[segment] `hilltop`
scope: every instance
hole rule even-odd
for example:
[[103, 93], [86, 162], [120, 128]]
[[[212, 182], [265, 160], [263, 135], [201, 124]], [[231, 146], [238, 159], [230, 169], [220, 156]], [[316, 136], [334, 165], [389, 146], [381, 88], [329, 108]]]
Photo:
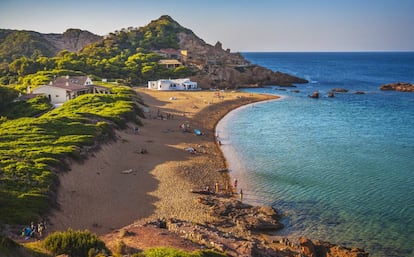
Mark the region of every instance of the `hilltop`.
[[[61, 75], [61, 69], [68, 73], [74, 72], [92, 75], [98, 78], [105, 78], [111, 80], [121, 80], [126, 83], [133, 86], [146, 84], [147, 80], [154, 80], [162, 78], [168, 78], [190, 77], [196, 81], [204, 88], [219, 87], [255, 87], [268, 84], [289, 85], [296, 83], [306, 83], [307, 81], [287, 74], [276, 72], [250, 63], [239, 53], [233, 53], [228, 49], [224, 50], [220, 42], [213, 45], [208, 44], [189, 29], [182, 26], [168, 15], [164, 15], [159, 18], [140, 28], [131, 27], [110, 33], [103, 38], [85, 31], [71, 29], [62, 34], [43, 34], [36, 32], [1, 30], [0, 35], [0, 84], [11, 84], [15, 83], [34, 86], [48, 83], [55, 75]], [[178, 65], [172, 68], [159, 63], [163, 59], [175, 59]]]
[[67, 50], [72, 52], [76, 52], [90, 44], [102, 40], [102, 37], [94, 34], [88, 31], [77, 29], [69, 29], [61, 34], [44, 34], [33, 31], [0, 29], [0, 60], [9, 62], [21, 57], [35, 57], [40, 56], [53, 57], [63, 50]]

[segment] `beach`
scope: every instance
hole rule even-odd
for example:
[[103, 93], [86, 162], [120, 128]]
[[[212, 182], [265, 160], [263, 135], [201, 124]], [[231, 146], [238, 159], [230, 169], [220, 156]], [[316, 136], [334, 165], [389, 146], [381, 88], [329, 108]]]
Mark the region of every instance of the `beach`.
[[[72, 229], [87, 229], [98, 234], [104, 234], [133, 223], [141, 223], [160, 218], [176, 218], [193, 222], [205, 223], [209, 220], [205, 206], [193, 204], [197, 196], [190, 191], [214, 187], [215, 183], [219, 183], [220, 191], [224, 192], [230, 185], [229, 174], [226, 170], [227, 165], [216, 139], [215, 127], [219, 120], [232, 110], [238, 107], [255, 102], [276, 99], [274, 95], [254, 94], [232, 91], [195, 91], [191, 92], [175, 91], [156, 91], [140, 88], [136, 91], [147, 106], [143, 106], [146, 119], [142, 119], [143, 125], [135, 132], [133, 123], [125, 130], [116, 130], [116, 140], [102, 143], [97, 151], [91, 152], [86, 160], [80, 162], [72, 161], [70, 171], [61, 174], [57, 200], [59, 208], [50, 215], [49, 231]], [[193, 129], [198, 129], [202, 134], [197, 136]]]

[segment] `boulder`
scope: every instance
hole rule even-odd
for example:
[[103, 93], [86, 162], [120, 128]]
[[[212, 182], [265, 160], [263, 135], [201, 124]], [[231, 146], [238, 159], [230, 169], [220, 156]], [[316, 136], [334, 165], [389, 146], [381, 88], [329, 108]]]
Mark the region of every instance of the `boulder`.
[[334, 88], [330, 91], [332, 92], [341, 93], [346, 93], [350, 90], [347, 89], [341, 88]]
[[316, 99], [320, 97], [318, 96], [320, 96], [318, 91], [316, 91], [312, 93], [313, 94], [308, 96], [311, 98], [315, 98]]

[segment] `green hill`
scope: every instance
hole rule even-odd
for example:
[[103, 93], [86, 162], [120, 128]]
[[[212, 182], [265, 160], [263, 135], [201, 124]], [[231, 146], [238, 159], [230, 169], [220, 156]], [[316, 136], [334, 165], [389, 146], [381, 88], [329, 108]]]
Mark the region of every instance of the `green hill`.
[[[53, 77], [61, 75], [62, 71], [93, 76], [98, 79], [103, 78], [114, 81], [119, 80], [128, 85], [134, 86], [146, 84], [148, 80], [155, 80], [163, 78], [170, 78], [191, 77], [198, 82], [200, 87], [208, 88], [213, 87], [235, 87], [258, 86], [267, 84], [288, 85], [295, 83], [306, 83], [307, 81], [251, 64], [238, 53], [231, 53], [229, 49], [224, 50], [219, 42], [213, 46], [208, 44], [198, 37], [189, 29], [183, 27], [168, 15], [163, 15], [158, 19], [151, 21], [148, 25], [138, 28], [131, 27], [110, 33], [106, 37], [101, 38], [88, 32], [72, 29], [67, 30], [63, 35], [53, 34], [41, 34], [36, 32], [0, 30], [0, 37], [4, 39], [0, 41], [0, 78], [0, 84], [15, 84], [35, 86], [48, 83]], [[159, 63], [160, 59], [176, 58], [185, 64], [175, 68], [169, 68]], [[173, 55], [166, 54], [164, 50], [173, 51], [177, 52]], [[184, 55], [178, 50], [184, 50]]]
[[35, 58], [40, 56], [53, 57], [61, 50], [78, 51], [87, 45], [102, 39], [102, 37], [93, 34], [87, 31], [83, 31], [78, 29], [69, 29], [62, 34], [43, 34], [38, 32], [22, 30], [14, 30], [0, 29], [0, 62], [10, 62], [23, 56], [28, 57]]

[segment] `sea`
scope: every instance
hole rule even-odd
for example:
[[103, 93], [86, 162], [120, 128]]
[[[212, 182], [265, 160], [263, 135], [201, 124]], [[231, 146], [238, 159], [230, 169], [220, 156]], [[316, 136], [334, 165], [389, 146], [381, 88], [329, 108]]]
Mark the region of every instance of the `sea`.
[[[231, 112], [219, 122], [216, 132], [222, 143], [222, 148], [228, 163], [231, 177], [238, 180], [238, 190], [243, 189], [243, 201], [248, 203], [273, 206], [282, 214], [285, 227], [274, 235], [296, 239], [301, 236], [351, 247], [363, 248], [374, 257], [414, 257], [414, 93], [379, 90], [380, 85], [395, 82], [414, 82], [414, 52], [341, 52], [301, 53], [285, 52], [257, 53], [249, 52], [241, 54], [252, 63], [307, 79], [309, 83], [296, 85], [292, 88], [273, 85], [255, 89], [242, 89], [248, 92], [280, 95], [281, 99], [248, 105]], [[326, 96], [333, 88], [348, 89], [347, 93], [336, 93], [334, 98]], [[315, 90], [321, 94], [319, 100], [309, 97]]]

